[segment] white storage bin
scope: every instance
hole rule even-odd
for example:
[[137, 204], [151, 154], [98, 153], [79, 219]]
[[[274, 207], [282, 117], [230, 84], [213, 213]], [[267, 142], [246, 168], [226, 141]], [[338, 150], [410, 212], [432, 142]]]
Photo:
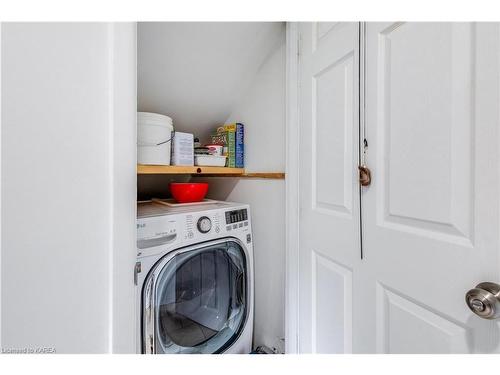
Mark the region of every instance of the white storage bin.
[[211, 166], [224, 167], [226, 163], [226, 156], [210, 155], [195, 155], [195, 165], [200, 166]]
[[137, 112], [137, 129], [138, 149], [137, 160], [138, 164], [159, 165], [170, 165], [171, 145], [171, 140], [173, 129], [173, 122], [170, 117], [160, 114], [144, 112]]

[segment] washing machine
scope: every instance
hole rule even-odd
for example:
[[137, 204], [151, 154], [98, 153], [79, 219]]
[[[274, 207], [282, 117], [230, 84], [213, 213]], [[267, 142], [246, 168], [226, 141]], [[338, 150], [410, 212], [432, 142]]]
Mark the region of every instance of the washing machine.
[[244, 204], [216, 201], [206, 201], [199, 204], [178, 205], [164, 201], [138, 202], [137, 237], [137, 261], [135, 269], [137, 326], [137, 352], [150, 354], [217, 353], [251, 353], [254, 308], [253, 253], [250, 207]]

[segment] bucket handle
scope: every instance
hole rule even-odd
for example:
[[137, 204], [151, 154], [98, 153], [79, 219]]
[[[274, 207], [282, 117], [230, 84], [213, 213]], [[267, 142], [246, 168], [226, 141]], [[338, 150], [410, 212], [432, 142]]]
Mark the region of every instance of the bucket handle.
[[138, 142], [137, 145], [140, 146], [158, 146], [169, 142], [173, 139], [171, 137], [170, 139], [163, 141], [159, 143], [154, 143], [142, 142]]

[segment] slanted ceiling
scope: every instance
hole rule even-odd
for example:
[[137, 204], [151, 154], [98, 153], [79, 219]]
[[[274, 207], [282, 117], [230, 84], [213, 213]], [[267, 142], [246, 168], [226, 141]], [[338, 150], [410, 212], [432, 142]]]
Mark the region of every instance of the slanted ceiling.
[[191, 132], [203, 140], [216, 126], [222, 124], [230, 115], [233, 107], [256, 75], [260, 66], [266, 59], [284, 40], [284, 23], [249, 22], [245, 23], [203, 22], [178, 23], [173, 22], [138, 23], [137, 47], [138, 51], [138, 110], [164, 114], [173, 118], [175, 129], [181, 131]]

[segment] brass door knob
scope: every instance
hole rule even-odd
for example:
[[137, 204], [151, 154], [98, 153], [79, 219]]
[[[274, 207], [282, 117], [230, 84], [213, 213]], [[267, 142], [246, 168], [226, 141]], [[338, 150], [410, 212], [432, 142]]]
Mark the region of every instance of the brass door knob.
[[490, 282], [483, 282], [467, 292], [465, 298], [467, 305], [470, 309], [473, 312], [480, 317], [486, 319], [495, 319], [500, 317], [500, 285]]
[[358, 166], [359, 174], [359, 181], [362, 187], [363, 186], [369, 186], [371, 183], [371, 172], [369, 168], [367, 166], [363, 165], [362, 166]]

